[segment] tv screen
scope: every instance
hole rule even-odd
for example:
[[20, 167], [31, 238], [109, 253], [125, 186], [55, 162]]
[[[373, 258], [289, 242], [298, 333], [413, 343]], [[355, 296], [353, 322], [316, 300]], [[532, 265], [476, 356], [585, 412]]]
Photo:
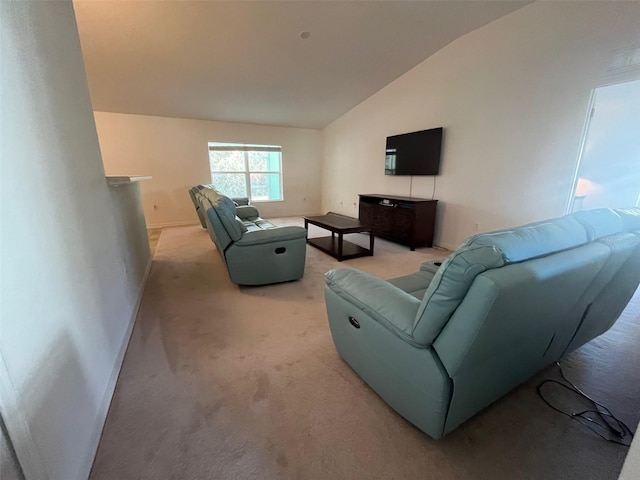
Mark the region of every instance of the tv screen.
[[441, 148], [443, 127], [387, 137], [386, 144], [385, 175], [438, 175], [440, 168]]

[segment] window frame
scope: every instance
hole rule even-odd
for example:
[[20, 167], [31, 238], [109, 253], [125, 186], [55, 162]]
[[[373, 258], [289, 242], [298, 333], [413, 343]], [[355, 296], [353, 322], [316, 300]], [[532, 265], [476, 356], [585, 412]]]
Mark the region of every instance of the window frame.
[[[282, 149], [280, 145], [269, 145], [247, 144], [216, 142], [208, 142], [209, 164], [209, 168], [212, 184], [214, 184], [213, 179], [213, 174], [231, 174], [244, 175], [245, 185], [245, 189], [247, 193], [247, 197], [251, 203], [284, 202]], [[252, 174], [278, 174], [280, 198], [276, 199], [256, 199], [252, 198], [251, 179]], [[229, 151], [242, 152], [245, 171], [215, 170], [211, 156], [211, 151]], [[278, 165], [279, 169], [277, 171], [271, 170], [258, 171], [250, 169], [249, 152], [265, 152], [278, 153]]]

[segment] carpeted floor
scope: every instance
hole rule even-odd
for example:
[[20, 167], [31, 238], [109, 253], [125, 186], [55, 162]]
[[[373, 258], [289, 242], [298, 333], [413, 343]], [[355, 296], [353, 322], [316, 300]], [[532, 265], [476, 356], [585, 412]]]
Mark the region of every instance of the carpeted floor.
[[[233, 286], [206, 232], [198, 226], [163, 229], [141, 306], [92, 471], [91, 480], [164, 479], [534, 479], [616, 479], [628, 449], [602, 441], [575, 422], [549, 409], [536, 395], [535, 387], [542, 378], [559, 376], [552, 367], [495, 403], [440, 441], [430, 439], [390, 409], [336, 354], [328, 328], [323, 297], [323, 273], [334, 267], [353, 267], [387, 278], [414, 272], [423, 261], [444, 255], [430, 248], [411, 252], [405, 247], [376, 239], [375, 256], [339, 262], [308, 245], [305, 276], [297, 282], [253, 288]], [[640, 302], [636, 294], [635, 303], [611, 331], [570, 355], [563, 363], [568, 376], [634, 428], [639, 421], [640, 377]], [[357, 242], [368, 242], [367, 237], [353, 235]], [[313, 227], [309, 235], [317, 235], [322, 231]], [[299, 219], [286, 222], [301, 224]]]

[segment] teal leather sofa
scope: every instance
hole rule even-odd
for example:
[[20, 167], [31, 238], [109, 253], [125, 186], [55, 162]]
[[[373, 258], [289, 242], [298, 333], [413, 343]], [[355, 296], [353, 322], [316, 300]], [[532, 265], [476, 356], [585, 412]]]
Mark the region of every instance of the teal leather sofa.
[[503, 231], [477, 235], [468, 239], [436, 269], [431, 261], [414, 274], [386, 281], [361, 271], [343, 268], [325, 273], [325, 299], [331, 333], [339, 354], [392, 408], [431, 437], [440, 438], [548, 365], [609, 329], [620, 315], [640, 283], [640, 209], [619, 210], [597, 209]]
[[[205, 188], [212, 189], [216, 189], [210, 184], [208, 185], [199, 185], [192, 187], [189, 191], [189, 195], [194, 205], [195, 210], [202, 228], [207, 229], [205, 217], [206, 214], [200, 203], [198, 199], [198, 195], [201, 190]], [[240, 197], [238, 198], [230, 198], [236, 206], [244, 206], [249, 205], [249, 199], [246, 197]]]
[[198, 185], [189, 189], [189, 195], [193, 204], [200, 223], [205, 230], [206, 228], [205, 214], [201, 205], [199, 201], [198, 197], [200, 190], [205, 187], [202, 185]]
[[206, 228], [225, 264], [232, 282], [241, 285], [261, 285], [291, 281], [301, 278], [304, 274], [306, 251], [306, 228], [294, 226], [279, 227], [260, 217], [257, 209], [250, 205], [238, 205], [230, 198], [207, 186], [202, 186], [193, 194], [203, 215]]

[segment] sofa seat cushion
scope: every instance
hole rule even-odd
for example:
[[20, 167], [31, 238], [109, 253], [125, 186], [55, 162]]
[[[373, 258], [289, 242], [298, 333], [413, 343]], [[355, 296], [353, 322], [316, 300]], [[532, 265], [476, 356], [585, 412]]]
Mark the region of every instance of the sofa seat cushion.
[[296, 240], [306, 238], [306, 231], [303, 227], [293, 226], [286, 226], [268, 229], [261, 229], [246, 233], [239, 241], [235, 242], [235, 246], [242, 247], [265, 244], [272, 244], [275, 242], [284, 242], [292, 240]]
[[434, 276], [434, 272], [423, 271], [419, 271], [412, 274], [391, 279], [387, 281], [393, 285], [420, 300], [422, 299], [426, 290]]
[[260, 218], [258, 218], [255, 222], [255, 224], [259, 227], [264, 230], [267, 229], [275, 228], [276, 226], [268, 221]]
[[268, 221], [262, 219], [258, 217], [251, 219], [245, 219], [241, 221], [246, 231], [251, 232], [276, 228], [276, 226]]

